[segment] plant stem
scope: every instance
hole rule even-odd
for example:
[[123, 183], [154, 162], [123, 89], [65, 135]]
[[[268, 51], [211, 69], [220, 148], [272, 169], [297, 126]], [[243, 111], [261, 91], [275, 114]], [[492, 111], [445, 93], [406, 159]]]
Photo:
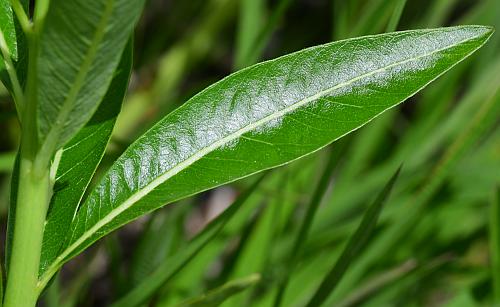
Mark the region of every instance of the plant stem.
[[49, 170], [39, 173], [33, 167], [33, 161], [21, 156], [19, 176], [19, 181], [13, 240], [11, 258], [4, 305], [5, 307], [24, 306], [35, 306], [37, 299], [36, 285], [38, 280], [38, 274], [41, 248], [42, 244], [44, 224], [50, 195], [50, 191]]
[[5, 297], [4, 307], [28, 307], [35, 306], [38, 296], [37, 285], [45, 219], [52, 191], [52, 186], [50, 178], [50, 163], [35, 163], [35, 161], [50, 161], [50, 157], [41, 157], [38, 153], [38, 136], [36, 124], [37, 97], [36, 93], [37, 87], [37, 62], [39, 41], [38, 28], [33, 26], [33, 31], [25, 33], [28, 39], [29, 49], [28, 75], [25, 96], [26, 104], [22, 116], [22, 133], [20, 153], [19, 181], [15, 211], [9, 218], [14, 218], [14, 230]]

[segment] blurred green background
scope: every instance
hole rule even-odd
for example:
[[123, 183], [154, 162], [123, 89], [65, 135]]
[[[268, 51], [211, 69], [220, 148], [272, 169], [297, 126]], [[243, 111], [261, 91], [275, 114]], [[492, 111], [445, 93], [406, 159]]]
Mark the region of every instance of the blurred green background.
[[[386, 113], [343, 140], [313, 155], [270, 172], [220, 232], [169, 278], [158, 278], [150, 296], [145, 296], [144, 306], [173, 306], [199, 302], [195, 297], [226, 284], [215, 293], [227, 298], [222, 306], [273, 306], [279, 286], [289, 281], [280, 306], [304, 306], [338, 258], [369, 205], [401, 163], [403, 168], [377, 225], [360, 251], [351, 257], [351, 263], [334, 292], [329, 295], [324, 306], [500, 306], [500, 128], [500, 36], [497, 32], [486, 46], [401, 106]], [[198, 91], [240, 68], [311, 46], [345, 38], [391, 31], [465, 24], [493, 25], [500, 30], [500, 0], [240, 0], [149, 0], [136, 31], [134, 68], [127, 97], [98, 177], [135, 138]], [[43, 296], [44, 306], [106, 306], [140, 287], [152, 285], [151, 276], [163, 276], [161, 270], [175, 265], [175, 255], [189, 247], [190, 239], [230, 204], [256, 180], [252, 177], [202, 194], [165, 207], [130, 224], [95, 244], [91, 249], [66, 265]], [[14, 105], [3, 88], [0, 93], [0, 216], [4, 235], [6, 225], [10, 176], [19, 135]], [[314, 200], [322, 201], [296, 251], [292, 247]], [[328, 183], [323, 190], [317, 187], [320, 182]]]

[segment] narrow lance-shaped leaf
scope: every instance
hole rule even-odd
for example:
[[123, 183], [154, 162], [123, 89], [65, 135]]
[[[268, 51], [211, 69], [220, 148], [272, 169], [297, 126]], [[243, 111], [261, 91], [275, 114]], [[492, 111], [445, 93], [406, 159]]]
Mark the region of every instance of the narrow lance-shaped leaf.
[[43, 154], [51, 154], [54, 150], [63, 146], [90, 119], [102, 100], [111, 81], [125, 46], [141, 13], [144, 0], [76, 0], [72, 1], [62, 0], [51, 0], [40, 38], [40, 50], [38, 60], [38, 92], [37, 97], [38, 109], [37, 113], [40, 139], [43, 144]]
[[99, 108], [87, 124], [66, 145], [63, 149], [56, 175], [53, 195], [51, 200], [45, 228], [41, 260], [41, 269], [55, 258], [63, 243], [80, 201], [105, 151], [109, 140], [127, 88], [132, 65], [132, 40], [130, 40], [123, 54], [110, 86]]
[[491, 28], [480, 26], [462, 26], [458, 27], [398, 32], [345, 40], [307, 49], [270, 61], [255, 65], [229, 76], [204, 90], [167, 116], [129, 147], [109, 170], [80, 209], [72, 225], [66, 246], [43, 278], [42, 282], [56, 271], [60, 265], [109, 232], [126, 223], [165, 204], [263, 170], [287, 163], [317, 150], [368, 122], [381, 113], [405, 100], [483, 45], [493, 32]]

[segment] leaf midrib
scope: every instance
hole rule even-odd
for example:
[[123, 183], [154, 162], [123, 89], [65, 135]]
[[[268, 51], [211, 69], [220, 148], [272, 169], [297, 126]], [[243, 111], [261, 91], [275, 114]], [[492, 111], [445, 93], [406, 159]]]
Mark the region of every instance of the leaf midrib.
[[[51, 272], [55, 272], [63, 261], [68, 256], [95, 233], [152, 191], [157, 187], [166, 181], [214, 150], [238, 138], [242, 135], [259, 127], [260, 126], [279, 118], [295, 110], [308, 103], [320, 98], [333, 91], [342, 88], [362, 79], [384, 71], [391, 68], [424, 58], [443, 51], [447, 50], [471, 40], [477, 39], [480, 36], [475, 36], [460, 41], [446, 47], [437, 49], [431, 52], [393, 63], [369, 72], [363, 74], [312, 95], [301, 100], [242, 128], [211, 144], [203, 148], [185, 160], [181, 162], [148, 184], [140, 190], [133, 194], [99, 221], [86, 231], [74, 242], [65, 249], [56, 259], [43, 275], [38, 284], [39, 290], [44, 286], [52, 274]], [[460, 62], [483, 45], [480, 44], [465, 55], [461, 60], [456, 62], [434, 78], [428, 81], [422, 88], [434, 80]], [[414, 93], [408, 95], [403, 101]]]
[[67, 119], [79, 93], [89, 72], [93, 62], [96, 57], [99, 46], [105, 35], [106, 31], [106, 26], [112, 14], [115, 0], [107, 0], [104, 12], [101, 17], [95, 33], [84, 59], [66, 99], [65, 99], [57, 117], [54, 125], [49, 131], [40, 151], [43, 153], [49, 153], [54, 150], [59, 138], [62, 129], [65, 125]]

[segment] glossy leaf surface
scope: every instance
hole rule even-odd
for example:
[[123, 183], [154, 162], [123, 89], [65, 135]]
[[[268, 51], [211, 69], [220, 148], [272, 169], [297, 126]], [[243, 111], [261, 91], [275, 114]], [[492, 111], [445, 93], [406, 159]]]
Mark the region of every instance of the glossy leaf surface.
[[64, 249], [46, 274], [45, 280], [64, 262], [107, 233], [128, 222], [167, 203], [266, 169], [287, 163], [317, 150], [365, 124], [378, 115], [409, 97], [479, 48], [492, 35], [492, 29], [480, 26], [465, 26], [439, 29], [406, 31], [345, 40], [307, 49], [270, 61], [255, 65], [234, 74], [205, 89], [162, 120], [134, 143], [115, 163], [90, 195], [75, 217]]
[[54, 194], [51, 200], [50, 207], [44, 232], [44, 237], [41, 260], [41, 267], [54, 258], [62, 245], [80, 201], [105, 151], [109, 140], [127, 88], [132, 65], [132, 42], [130, 41], [126, 48], [111, 84], [100, 106], [91, 119], [63, 149], [58, 168], [54, 188]]
[[144, 0], [76, 0], [72, 1], [62, 0], [52, 0], [50, 5], [40, 37], [40, 52], [38, 60], [38, 115], [39, 135], [42, 142], [46, 146], [49, 153], [63, 145], [90, 119], [102, 100], [111, 81], [120, 60], [121, 55], [134, 27], [135, 23], [140, 16]]

